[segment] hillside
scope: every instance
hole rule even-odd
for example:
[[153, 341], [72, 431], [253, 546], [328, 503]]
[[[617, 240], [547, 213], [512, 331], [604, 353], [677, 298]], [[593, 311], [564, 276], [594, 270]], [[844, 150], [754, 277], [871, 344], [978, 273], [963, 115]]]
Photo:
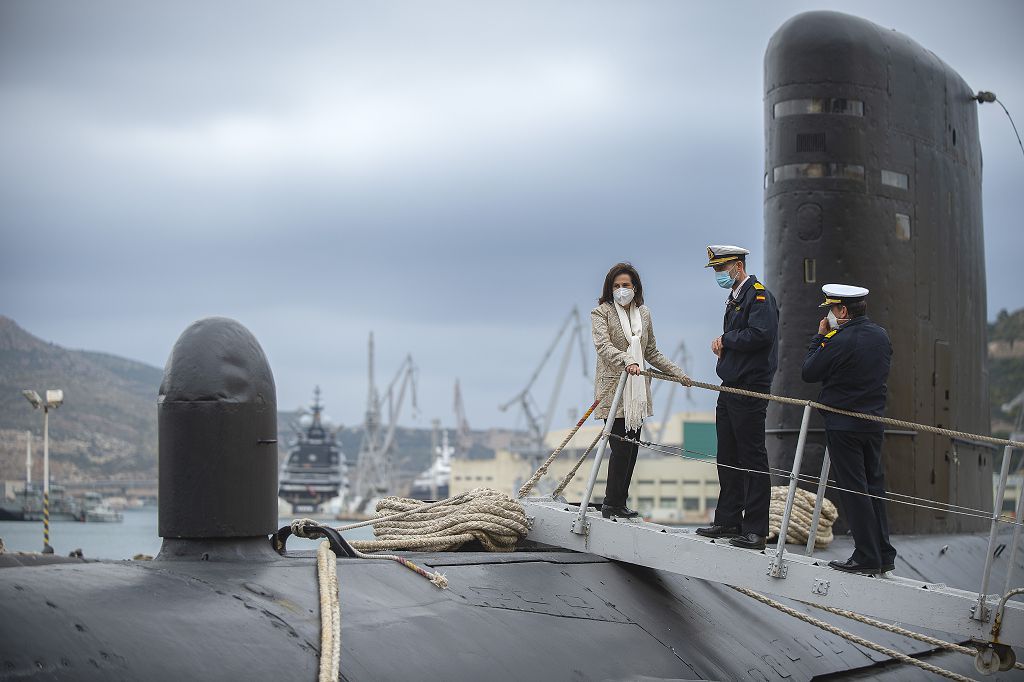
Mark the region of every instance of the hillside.
[[[32, 430], [34, 437], [34, 453], [40, 456], [42, 449], [42, 414], [30, 406], [21, 394], [22, 389], [31, 388], [41, 392], [51, 387], [64, 389], [65, 402], [50, 419], [51, 463], [54, 478], [61, 480], [102, 477], [129, 478], [153, 476], [156, 469], [156, 398], [163, 370], [145, 364], [102, 353], [70, 350], [38, 339], [21, 328], [11, 319], [0, 316], [0, 479], [22, 478], [24, 474], [25, 430]], [[41, 457], [35, 457], [37, 476], [41, 476]]]
[[[156, 402], [163, 369], [104, 353], [66, 349], [33, 336], [7, 317], [0, 316], [0, 480], [24, 478], [25, 430], [33, 431], [34, 479], [42, 478], [42, 415], [21, 396], [22, 389], [31, 388], [43, 393], [48, 388], [64, 389], [65, 404], [53, 413], [50, 422], [52, 476], [57, 482], [106, 478], [151, 478], [156, 476], [157, 452], [157, 427]], [[430, 464], [431, 429], [399, 428], [395, 436], [398, 453], [392, 469], [400, 479], [410, 479]], [[474, 445], [469, 457], [491, 457], [495, 444], [509, 439], [503, 431], [473, 432]], [[340, 430], [339, 441], [350, 460], [356, 459], [362, 436], [361, 426]], [[298, 415], [293, 412], [281, 412], [279, 418], [283, 457], [294, 437], [292, 429]]]
[[989, 346], [988, 350], [989, 362], [990, 400], [993, 435], [1004, 437], [1008, 435], [1016, 414], [1008, 415], [1001, 410], [1002, 406], [1024, 391], [1024, 308], [1014, 312], [1000, 311], [995, 322], [989, 324], [988, 330]]

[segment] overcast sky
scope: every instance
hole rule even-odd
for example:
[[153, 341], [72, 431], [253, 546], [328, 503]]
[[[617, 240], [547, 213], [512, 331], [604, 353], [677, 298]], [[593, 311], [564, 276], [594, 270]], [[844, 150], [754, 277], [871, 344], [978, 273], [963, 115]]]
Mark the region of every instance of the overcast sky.
[[[52, 2], [6, 0], [0, 8], [0, 311], [43, 339], [71, 347], [110, 352], [162, 367], [176, 338], [191, 321], [213, 314], [234, 317], [254, 331], [270, 358], [283, 410], [308, 401], [314, 384], [322, 385], [328, 413], [347, 426], [360, 422], [365, 408], [366, 334], [376, 333], [379, 377], [388, 380], [406, 351], [420, 367], [420, 416], [406, 424], [452, 423], [452, 386], [459, 376], [473, 427], [517, 424], [496, 405], [519, 391], [572, 306], [581, 308], [589, 346], [589, 312], [610, 264], [628, 258], [641, 270], [661, 349], [687, 343], [695, 377], [714, 380], [710, 340], [720, 332], [722, 292], [703, 268], [705, 243], [739, 243], [753, 250], [749, 269], [759, 274], [763, 247], [763, 54], [770, 35], [790, 16], [809, 9], [837, 8], [904, 32], [955, 68], [973, 89], [993, 89], [1024, 124], [1024, 3], [1014, 2], [523, 2]], [[988, 105], [978, 111], [983, 147], [988, 311], [1023, 306], [1018, 273], [1024, 238], [1024, 159], [1002, 110]], [[575, 358], [553, 426], [565, 426], [571, 404], [584, 408], [592, 390]], [[547, 375], [534, 394], [546, 406], [552, 381]], [[694, 395], [693, 408], [709, 408], [714, 396]]]

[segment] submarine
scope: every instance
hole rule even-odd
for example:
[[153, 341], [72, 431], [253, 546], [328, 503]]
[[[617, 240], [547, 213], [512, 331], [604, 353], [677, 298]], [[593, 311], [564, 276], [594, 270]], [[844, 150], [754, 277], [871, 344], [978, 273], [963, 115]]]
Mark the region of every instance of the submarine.
[[[320, 661], [320, 605], [315, 554], [310, 544], [275, 549], [269, 537], [276, 532], [278, 488], [276, 394], [273, 372], [258, 341], [240, 322], [210, 317], [190, 325], [173, 346], [158, 394], [161, 552], [151, 561], [97, 561], [48, 555], [0, 554], [0, 680], [316, 680]], [[527, 537], [513, 552], [407, 552], [417, 564], [445, 574], [449, 588], [442, 590], [390, 560], [341, 556], [336, 560], [341, 626], [340, 680], [658, 680], [699, 679], [756, 681], [830, 679], [925, 680], [934, 676], [777, 611], [723, 585], [534, 542]], [[766, 58], [766, 70], [795, 87], [779, 94], [766, 76], [769, 102], [840, 97], [812, 87], [830, 88], [862, 67], [844, 60], [867, 58], [852, 43], [895, 40], [904, 48], [870, 53], [888, 73], [889, 62], [920, 57], [913, 42], [860, 19], [828, 11], [797, 15], [774, 34]], [[790, 128], [771, 123], [767, 143], [772, 164], [806, 163], [863, 165], [865, 181], [862, 191], [846, 191], [843, 178], [824, 178], [825, 185], [805, 188], [785, 170], [766, 197], [766, 213], [783, 212], [771, 236], [791, 229], [783, 203], [797, 213], [802, 203], [819, 203], [822, 219], [818, 241], [779, 259], [816, 259], [824, 274], [830, 248], [841, 250], [845, 269], [851, 240], [864, 233], [861, 249], [878, 252], [872, 207], [861, 212], [872, 156], [857, 157], [826, 138], [830, 155], [791, 161], [777, 136]], [[892, 536], [898, 551], [896, 574], [976, 590], [987, 551], [987, 538], [962, 527], [947, 533], [930, 519], [909, 515], [903, 534]], [[965, 676], [975, 674], [972, 658], [816, 610], [814, 615], [859, 636]], [[793, 282], [793, 298], [785, 301], [784, 347], [801, 346], [812, 331], [799, 317], [805, 297], [813, 321], [812, 283]], [[949, 392], [949, 426], [984, 429], [973, 417], [984, 402], [983, 379]], [[798, 87], [782, 72], [806, 50], [836, 44], [820, 72]], [[922, 268], [908, 297], [977, 296], [965, 288], [946, 290], [945, 276]], [[992, 564], [994, 582], [1024, 568], [1024, 562], [1001, 553]], [[977, 493], [982, 471], [952, 479], [960, 502]], [[840, 536], [820, 556], [845, 559], [853, 544]], [[921, 445], [905, 453], [926, 472], [936, 457]], [[976, 127], [961, 127], [957, 141], [979, 155]], [[846, 216], [844, 248], [829, 246], [836, 216]], [[949, 331], [937, 314], [934, 325], [917, 322], [920, 345], [933, 333]], [[940, 200], [915, 173], [915, 189], [921, 201]], [[904, 414], [895, 396], [888, 414], [921, 418], [924, 407]], [[1010, 670], [987, 679], [1021, 679], [1020, 671]], [[926, 385], [914, 385], [916, 401], [927, 401]], [[851, 136], [866, 146], [870, 125]], [[865, 113], [879, 105], [864, 92]], [[792, 608], [814, 611], [797, 601], [784, 600]], [[913, 93], [897, 90], [890, 97], [910, 97]]]
[[[820, 317], [821, 285], [835, 281], [868, 287], [868, 316], [889, 332], [894, 352], [888, 387], [887, 414], [903, 419], [988, 436], [990, 425], [986, 355], [986, 286], [982, 216], [982, 162], [975, 95], [961, 77], [935, 55], [904, 35], [856, 17], [818, 11], [788, 20], [769, 41], [764, 62], [765, 170], [765, 278], [780, 304], [779, 365], [772, 393], [813, 400], [820, 386], [801, 381], [801, 366]], [[992, 462], [998, 451], [988, 444], [890, 428], [884, 434], [885, 472], [888, 489], [925, 499], [975, 508], [992, 508]], [[986, 520], [892, 503], [887, 510], [891, 533], [940, 533], [983, 530]], [[768, 407], [766, 434], [770, 465], [789, 471], [792, 465], [802, 409], [773, 402]], [[823, 419], [814, 415], [802, 465], [803, 473], [818, 476], [825, 448]]]

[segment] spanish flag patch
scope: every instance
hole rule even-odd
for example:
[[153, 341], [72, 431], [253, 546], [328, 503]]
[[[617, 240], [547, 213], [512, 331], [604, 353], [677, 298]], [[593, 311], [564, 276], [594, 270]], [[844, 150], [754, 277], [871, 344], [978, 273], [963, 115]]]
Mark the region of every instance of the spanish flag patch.
[[762, 301], [766, 300], [766, 297], [762, 295], [760, 295], [755, 297], [757, 301]]

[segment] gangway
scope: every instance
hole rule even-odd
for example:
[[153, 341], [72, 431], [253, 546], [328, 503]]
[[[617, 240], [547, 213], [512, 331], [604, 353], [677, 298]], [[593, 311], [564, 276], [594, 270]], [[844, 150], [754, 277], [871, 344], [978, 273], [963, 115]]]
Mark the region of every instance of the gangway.
[[[1008, 646], [1024, 646], [1024, 603], [1008, 600], [1019, 591], [1011, 590], [1009, 572], [1003, 594], [987, 592], [998, 523], [1008, 523], [1000, 517], [1010, 459], [1005, 455], [995, 502], [987, 557], [979, 593], [952, 588], [944, 584], [926, 582], [895, 576], [890, 572], [878, 577], [836, 571], [821, 559], [785, 551], [785, 539], [795, 495], [812, 406], [835, 410], [812, 402], [771, 396], [774, 400], [792, 401], [805, 407], [777, 546], [756, 552], [699, 536], [689, 530], [636, 520], [605, 519], [590, 502], [610, 432], [610, 419], [601, 435], [584, 454], [577, 466], [596, 445], [597, 449], [583, 500], [576, 505], [554, 496], [525, 496], [575, 432], [570, 433], [520, 492], [520, 500], [531, 523], [528, 540], [691, 577], [787, 598], [813, 605], [842, 609], [873, 618], [945, 632], [995, 649], [1001, 657], [1014, 655]], [[1010, 555], [1012, 567], [1021, 529], [1022, 498], [1017, 510]], [[626, 376], [623, 370], [612, 400], [611, 413], [617, 410]], [[955, 431], [900, 421], [901, 427], [913, 426], [950, 435]], [[820, 509], [827, 469], [823, 470], [816, 508]], [[1016, 443], [988, 437], [980, 437], [1004, 444], [1008, 453]], [[694, 382], [698, 386], [716, 390], [734, 390]], [[670, 378], [655, 372], [643, 372], [657, 379]], [[563, 490], [575, 467], [557, 489]], [[873, 416], [875, 420], [897, 421]]]

